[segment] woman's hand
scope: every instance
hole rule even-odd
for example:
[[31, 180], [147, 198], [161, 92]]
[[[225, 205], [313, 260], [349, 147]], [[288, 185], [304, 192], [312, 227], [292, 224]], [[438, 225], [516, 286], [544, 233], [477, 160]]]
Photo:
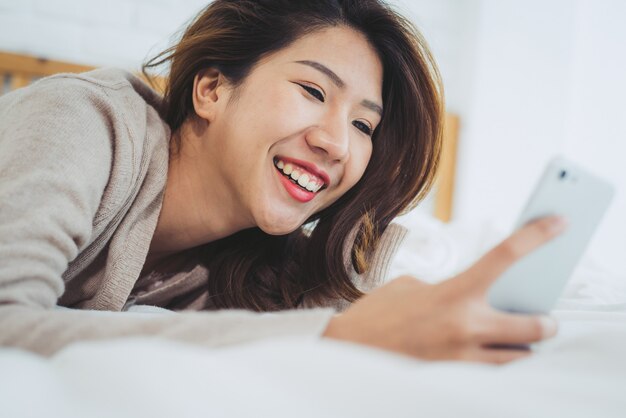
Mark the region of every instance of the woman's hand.
[[500, 275], [515, 262], [562, 232], [564, 225], [557, 217], [548, 217], [530, 223], [521, 228], [486, 254], [475, 264], [463, 273], [436, 285], [427, 284], [408, 276], [402, 276], [375, 290], [354, 303], [346, 312], [333, 318], [323, 336], [382, 348], [424, 359], [451, 359], [501, 364], [530, 355], [528, 350], [505, 348], [501, 346], [521, 345], [539, 341], [552, 336], [556, 333], [556, 323], [551, 317], [504, 313], [493, 308], [487, 302], [487, 290]]

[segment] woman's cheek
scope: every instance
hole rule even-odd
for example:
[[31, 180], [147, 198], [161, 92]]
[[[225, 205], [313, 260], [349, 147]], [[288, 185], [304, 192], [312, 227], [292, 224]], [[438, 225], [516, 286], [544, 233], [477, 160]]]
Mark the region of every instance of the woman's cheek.
[[293, 85], [288, 85], [287, 88], [279, 89], [275, 94], [271, 103], [267, 104], [269, 111], [272, 113], [274, 121], [279, 123], [279, 125], [284, 131], [284, 136], [291, 135], [314, 124], [312, 120], [314, 113], [310, 103], [303, 96]]

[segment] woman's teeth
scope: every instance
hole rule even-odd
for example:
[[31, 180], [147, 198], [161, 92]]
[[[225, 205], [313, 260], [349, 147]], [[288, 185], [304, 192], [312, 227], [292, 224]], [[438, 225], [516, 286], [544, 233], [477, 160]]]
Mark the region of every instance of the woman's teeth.
[[279, 159], [275, 164], [278, 169], [288, 177], [290, 177], [294, 183], [297, 183], [301, 187], [311, 192], [316, 193], [324, 186], [324, 181], [310, 173], [307, 173], [302, 167], [296, 166], [290, 163], [286, 163]]

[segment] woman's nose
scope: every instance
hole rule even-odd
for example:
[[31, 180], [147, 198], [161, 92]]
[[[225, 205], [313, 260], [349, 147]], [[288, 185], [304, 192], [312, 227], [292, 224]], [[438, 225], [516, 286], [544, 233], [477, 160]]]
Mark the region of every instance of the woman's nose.
[[335, 130], [332, 132], [321, 127], [316, 126], [309, 129], [306, 134], [306, 141], [310, 147], [314, 149], [317, 152], [323, 152], [330, 161], [345, 162], [349, 159], [349, 139], [346, 131], [339, 130]]

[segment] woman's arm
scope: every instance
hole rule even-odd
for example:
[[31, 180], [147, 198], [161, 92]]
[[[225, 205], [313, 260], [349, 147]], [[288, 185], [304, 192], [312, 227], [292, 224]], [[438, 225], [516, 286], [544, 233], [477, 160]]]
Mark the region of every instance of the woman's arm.
[[68, 265], [89, 243], [93, 230], [93, 221], [110, 174], [112, 159], [112, 135], [111, 122], [106, 116], [109, 101], [104, 90], [76, 79], [60, 79], [45, 80], [0, 98], [0, 216], [0, 303], [21, 305], [45, 309], [52, 308], [64, 291], [62, 276]]

